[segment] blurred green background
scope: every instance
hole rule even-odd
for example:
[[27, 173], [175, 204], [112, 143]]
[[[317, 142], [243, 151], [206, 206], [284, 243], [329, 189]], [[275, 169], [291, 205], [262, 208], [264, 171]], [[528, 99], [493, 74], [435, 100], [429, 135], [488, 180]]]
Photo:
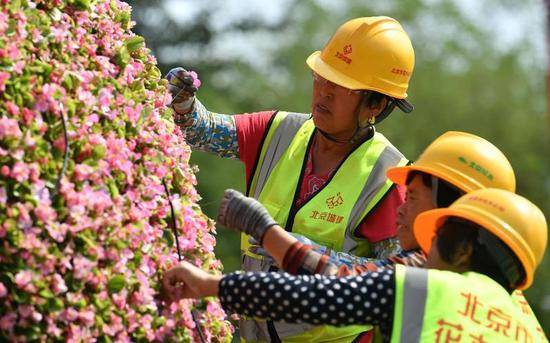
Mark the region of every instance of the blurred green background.
[[[462, 130], [482, 136], [495, 144], [506, 154], [516, 171], [518, 192], [538, 204], [550, 219], [550, 146], [546, 83], [547, 63], [545, 54], [546, 10], [543, 1], [526, 0], [521, 2], [505, 0], [465, 1], [409, 0], [363, 1], [282, 0], [244, 1], [138, 0], [129, 2], [134, 8], [135, 32], [145, 37], [147, 44], [153, 51], [164, 75], [172, 66], [183, 66], [198, 72], [203, 85], [198, 93], [199, 98], [211, 110], [223, 113], [240, 113], [274, 109], [310, 112], [311, 74], [305, 63], [306, 57], [313, 51], [321, 48], [340, 24], [353, 17], [379, 15], [389, 15], [399, 20], [411, 37], [416, 52], [416, 64], [409, 91], [410, 99], [416, 108], [412, 115], [404, 115], [398, 111], [378, 127], [409, 159], [414, 159], [436, 137], [447, 130]], [[206, 214], [215, 219], [222, 191], [230, 187], [244, 191], [244, 168], [240, 162], [220, 159], [195, 151], [191, 163], [198, 165], [198, 190], [202, 196], [201, 207]], [[538, 270], [534, 284], [526, 294], [546, 332], [550, 334], [550, 259], [549, 252]], [[216, 253], [223, 263], [227, 272], [239, 269], [239, 236], [222, 228], [218, 228]]]

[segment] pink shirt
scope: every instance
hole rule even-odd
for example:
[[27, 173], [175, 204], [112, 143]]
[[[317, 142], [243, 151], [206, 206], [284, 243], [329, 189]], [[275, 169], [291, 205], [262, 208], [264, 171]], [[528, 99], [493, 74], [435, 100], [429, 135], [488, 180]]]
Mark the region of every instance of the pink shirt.
[[[404, 187], [398, 186], [391, 190], [377, 206], [370, 215], [365, 218], [358, 229], [358, 235], [368, 240], [369, 242], [374, 243], [396, 236], [396, 223], [397, 209], [404, 202], [405, 192]], [[251, 175], [265, 130], [274, 112], [275, 111], [266, 111], [248, 114], [234, 115], [236, 123], [238, 142], [239, 155], [241, 160], [245, 165], [246, 181], [248, 181]], [[303, 202], [306, 198], [325, 184], [331, 174], [321, 175], [317, 175], [313, 173], [312, 163], [311, 158], [308, 158], [303, 180], [301, 185], [299, 197], [297, 203]]]

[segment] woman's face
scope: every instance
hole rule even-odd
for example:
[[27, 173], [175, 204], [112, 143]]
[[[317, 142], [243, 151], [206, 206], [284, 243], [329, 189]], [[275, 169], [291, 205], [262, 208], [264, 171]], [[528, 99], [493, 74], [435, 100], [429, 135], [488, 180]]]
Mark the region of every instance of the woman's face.
[[442, 259], [439, 253], [439, 251], [437, 247], [437, 235], [433, 238], [432, 244], [430, 250], [428, 253], [427, 260], [425, 267], [430, 269], [449, 270], [453, 269], [452, 268], [452, 267]]
[[[337, 138], [348, 139], [354, 134], [357, 127], [357, 115], [355, 112], [362, 98], [361, 92], [351, 90], [335, 84], [321, 77], [321, 76], [313, 72], [313, 80], [312, 115], [315, 126], [321, 130]], [[363, 121], [367, 118], [361, 118]]]
[[422, 175], [418, 174], [413, 177], [411, 181], [407, 186], [405, 202], [398, 208], [397, 225], [397, 235], [401, 245], [404, 250], [409, 250], [418, 248], [418, 244], [414, 236], [413, 229], [415, 218], [421, 213], [436, 208], [432, 200], [432, 192], [431, 188], [425, 185], [423, 181]]

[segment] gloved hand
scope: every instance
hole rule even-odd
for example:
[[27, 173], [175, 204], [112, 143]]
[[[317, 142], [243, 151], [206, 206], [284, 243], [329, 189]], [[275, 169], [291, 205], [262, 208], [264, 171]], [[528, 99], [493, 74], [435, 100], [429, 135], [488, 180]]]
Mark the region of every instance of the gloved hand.
[[254, 199], [246, 196], [236, 190], [228, 189], [225, 192], [220, 205], [217, 221], [223, 225], [247, 234], [251, 236], [261, 244], [265, 233], [268, 228], [277, 224], [261, 203]]
[[201, 84], [201, 83], [196, 72], [192, 71], [188, 71], [181, 67], [176, 67], [169, 71], [165, 78], [168, 80], [168, 89], [172, 97], [170, 105], [178, 114], [184, 114], [189, 112], [195, 100], [195, 94]]

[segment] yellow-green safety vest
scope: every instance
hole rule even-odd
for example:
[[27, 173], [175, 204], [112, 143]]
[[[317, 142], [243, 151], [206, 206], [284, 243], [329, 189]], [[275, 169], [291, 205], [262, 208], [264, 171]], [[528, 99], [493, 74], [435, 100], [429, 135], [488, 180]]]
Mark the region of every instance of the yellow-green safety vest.
[[470, 272], [460, 274], [448, 271], [432, 270], [396, 265], [396, 285], [394, 319], [392, 331], [391, 342], [530, 342], [548, 342], [541, 327], [529, 306], [521, 305], [526, 302], [521, 293], [510, 295], [505, 289], [492, 279], [482, 274]]
[[[355, 231], [361, 222], [389, 191], [393, 184], [386, 176], [386, 170], [391, 167], [408, 163], [401, 153], [380, 133], [375, 132], [373, 137], [360, 145], [349, 154], [335, 171], [329, 181], [298, 209], [295, 204], [299, 194], [308, 153], [316, 129], [309, 115], [296, 113], [278, 112], [272, 119], [263, 143], [247, 188], [247, 194], [259, 200], [279, 224], [287, 230], [307, 237], [312, 240], [333, 250], [346, 252], [366, 257], [370, 249], [369, 242], [357, 236]], [[240, 334], [245, 341], [276, 341], [280, 339], [286, 342], [350, 342], [362, 332], [369, 330], [372, 326], [351, 326], [343, 328], [255, 320], [244, 318], [240, 323]], [[249, 236], [243, 235], [241, 239], [242, 263], [243, 269], [249, 271], [267, 271], [274, 268], [269, 261], [253, 252], [259, 247], [249, 244]]]

